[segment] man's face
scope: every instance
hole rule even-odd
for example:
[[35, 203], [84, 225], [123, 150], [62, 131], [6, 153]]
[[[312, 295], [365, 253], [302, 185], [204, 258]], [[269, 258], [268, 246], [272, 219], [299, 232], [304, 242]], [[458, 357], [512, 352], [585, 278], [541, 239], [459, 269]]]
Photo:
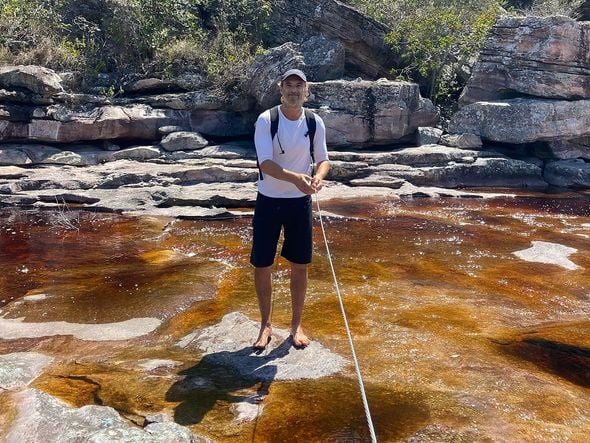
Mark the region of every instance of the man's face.
[[280, 89], [283, 100], [283, 103], [289, 106], [302, 106], [307, 96], [307, 85], [302, 79], [295, 75], [291, 75], [281, 82], [281, 87]]

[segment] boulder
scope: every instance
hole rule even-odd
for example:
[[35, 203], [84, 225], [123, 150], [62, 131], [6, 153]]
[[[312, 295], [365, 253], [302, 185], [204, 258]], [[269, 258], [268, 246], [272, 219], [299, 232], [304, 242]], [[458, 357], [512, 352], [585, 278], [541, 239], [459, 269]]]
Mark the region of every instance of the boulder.
[[572, 159], [581, 158], [590, 160], [590, 137], [582, 137], [582, 138], [567, 140], [561, 140], [549, 141], [548, 146], [549, 150], [553, 157], [559, 159]]
[[21, 150], [12, 148], [7, 149], [0, 145], [0, 165], [25, 165], [33, 163], [27, 154]]
[[544, 178], [549, 184], [560, 187], [581, 188], [590, 189], [590, 164], [580, 159], [574, 160], [564, 160], [548, 162], [543, 173]]
[[147, 78], [130, 82], [123, 85], [123, 89], [125, 93], [150, 93], [166, 91], [171, 89], [172, 85], [170, 81], [168, 81], [156, 78]]
[[202, 137], [199, 133], [193, 132], [173, 132], [165, 137], [161, 142], [161, 146], [167, 151], [177, 151], [181, 150], [183, 151], [200, 149], [208, 145], [208, 141]]
[[465, 105], [480, 101], [492, 101], [521, 96], [571, 100], [590, 98], [590, 22], [578, 22], [565, 16], [542, 17], [504, 17], [500, 18], [492, 29], [469, 81], [460, 98], [460, 102]]
[[443, 134], [443, 130], [438, 128], [428, 127], [418, 127], [417, 130], [416, 143], [417, 141], [418, 146], [427, 145], [435, 145], [439, 143], [440, 139]]
[[112, 153], [107, 157], [108, 161], [125, 160], [134, 160], [143, 161], [160, 157], [162, 153], [157, 147], [153, 146], [133, 146]]
[[308, 81], [323, 81], [342, 77], [344, 70], [344, 49], [338, 41], [329, 39], [323, 36], [313, 36], [301, 45], [290, 42], [271, 49], [267, 52], [257, 57], [248, 69], [246, 87], [248, 91], [255, 99], [261, 109], [266, 109], [280, 103], [280, 93], [278, 85], [282, 74], [289, 69], [297, 68], [305, 72]]
[[505, 143], [519, 144], [540, 141], [546, 141], [576, 138], [590, 136], [590, 100], [583, 100], [571, 101], [561, 100], [516, 98], [509, 100], [502, 100], [491, 102], [478, 102], [462, 107], [458, 112], [454, 114], [449, 124], [449, 132], [454, 134], [467, 133], [475, 134], [487, 140]]
[[283, 73], [289, 69], [296, 68], [304, 70], [305, 66], [303, 56], [299, 49], [299, 45], [289, 42], [275, 48], [270, 49], [268, 52], [257, 57], [248, 69], [247, 76], [249, 81], [246, 87], [248, 91], [256, 100], [260, 108], [266, 109], [280, 103], [280, 94], [278, 84]]
[[305, 65], [304, 71], [308, 80], [317, 82], [329, 80], [339, 79], [344, 76], [345, 62], [345, 49], [341, 42], [335, 39], [330, 39], [322, 35], [314, 35], [300, 45], [300, 51], [303, 53]]
[[11, 90], [23, 88], [33, 93], [43, 96], [51, 96], [64, 91], [61, 83], [62, 81], [58, 74], [52, 70], [41, 66], [27, 65], [28, 66], [21, 65], [17, 66], [6, 66], [0, 67], [0, 87]]
[[180, 126], [176, 126], [170, 125], [168, 126], [163, 126], [159, 128], [158, 129], [158, 134], [165, 136], [170, 134], [174, 132], [182, 132], [188, 130], [185, 128]]
[[381, 79], [377, 81], [331, 81], [310, 84], [309, 107], [317, 108], [317, 112], [323, 119], [327, 129], [327, 141], [329, 145], [342, 146], [356, 144], [383, 144], [402, 141], [413, 136], [418, 127], [435, 125], [438, 121], [439, 114], [429, 99], [422, 98], [417, 84]]
[[199, 73], [187, 72], [175, 77], [170, 80], [172, 84], [181, 89], [188, 91], [194, 91], [203, 89], [207, 85], [207, 81], [203, 75]]
[[476, 149], [482, 147], [482, 142], [481, 138], [477, 135], [473, 134], [446, 134], [441, 137], [440, 142], [443, 145], [451, 147], [455, 147], [463, 149]]
[[84, 77], [82, 73], [78, 71], [67, 71], [58, 73], [64, 88], [69, 91], [80, 91], [83, 87], [84, 81]]
[[289, 41], [299, 43], [303, 43], [307, 36], [320, 34], [330, 39], [339, 40], [344, 47], [346, 68], [348, 72], [354, 75], [363, 75], [371, 79], [387, 75], [390, 69], [400, 63], [391, 49], [385, 42], [385, 36], [390, 31], [388, 27], [370, 18], [351, 7], [337, 0], [301, 0], [296, 2], [284, 0], [274, 1], [269, 22], [268, 37], [273, 44], [279, 45]]

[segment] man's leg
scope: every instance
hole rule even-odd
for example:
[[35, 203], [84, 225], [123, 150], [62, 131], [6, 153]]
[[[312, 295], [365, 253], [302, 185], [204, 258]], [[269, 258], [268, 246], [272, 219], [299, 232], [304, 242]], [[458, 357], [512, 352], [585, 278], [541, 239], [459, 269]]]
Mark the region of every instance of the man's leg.
[[261, 326], [258, 338], [254, 344], [254, 347], [262, 349], [267, 345], [272, 332], [271, 323], [272, 297], [272, 266], [266, 267], [255, 267], [254, 275], [255, 279], [255, 285], [261, 317]]
[[291, 262], [291, 267], [290, 286], [292, 306], [292, 311], [291, 334], [293, 338], [293, 343], [295, 347], [306, 347], [310, 342], [308, 338], [303, 332], [301, 325], [303, 310], [307, 287], [308, 275], [307, 264], [299, 264]]

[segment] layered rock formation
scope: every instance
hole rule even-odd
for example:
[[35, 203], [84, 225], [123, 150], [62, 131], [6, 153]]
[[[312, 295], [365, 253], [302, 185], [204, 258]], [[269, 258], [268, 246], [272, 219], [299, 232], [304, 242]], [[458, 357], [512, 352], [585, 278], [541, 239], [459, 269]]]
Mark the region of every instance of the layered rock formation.
[[[564, 170], [555, 161], [578, 159], [590, 159], [590, 145], [586, 142], [590, 133], [588, 117], [590, 102], [590, 24], [559, 16], [546, 18], [530, 17], [520, 18], [508, 17], [498, 20], [491, 33], [476, 65], [473, 74], [460, 99], [460, 109], [453, 117], [449, 127], [449, 132], [477, 134], [487, 141], [508, 144], [537, 144], [531, 148], [535, 154], [548, 162], [545, 177], [548, 183], [559, 186], [586, 187], [590, 185], [586, 178], [589, 168], [585, 161], [569, 163], [567, 177], [556, 179], [554, 174], [547, 171]], [[578, 171], [571, 173], [572, 168]]]
[[536, 17], [506, 17], [499, 19], [493, 28], [460, 100], [463, 105], [477, 102], [528, 96], [554, 99], [577, 100], [590, 98], [590, 33], [590, 23], [578, 22], [563, 16], [542, 18]]
[[307, 39], [309, 35], [321, 34], [331, 39], [340, 41], [345, 48], [347, 69], [352, 73], [374, 79], [387, 74], [390, 68], [398, 64], [398, 58], [384, 41], [384, 37], [390, 31], [388, 27], [362, 14], [356, 10], [336, 0], [304, 0], [295, 2], [283, 0], [278, 0], [273, 2], [269, 33], [273, 43], [280, 44], [290, 41], [300, 43]]

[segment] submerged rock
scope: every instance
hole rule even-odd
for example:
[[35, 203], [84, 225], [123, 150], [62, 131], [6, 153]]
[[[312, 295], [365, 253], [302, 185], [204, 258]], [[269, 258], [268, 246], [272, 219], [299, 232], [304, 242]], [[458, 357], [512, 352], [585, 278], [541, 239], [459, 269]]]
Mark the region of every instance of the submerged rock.
[[293, 346], [287, 330], [274, 328], [271, 341], [265, 352], [259, 355], [254, 352], [252, 344], [259, 331], [259, 324], [238, 312], [233, 312], [224, 316], [220, 323], [193, 333], [183, 338], [177, 345], [184, 347], [194, 347], [203, 351], [208, 362], [232, 368], [243, 377], [266, 381], [279, 380], [314, 379], [334, 374], [344, 369], [346, 362], [344, 358], [331, 352], [316, 341], [312, 341], [310, 345], [303, 350], [296, 350]]

